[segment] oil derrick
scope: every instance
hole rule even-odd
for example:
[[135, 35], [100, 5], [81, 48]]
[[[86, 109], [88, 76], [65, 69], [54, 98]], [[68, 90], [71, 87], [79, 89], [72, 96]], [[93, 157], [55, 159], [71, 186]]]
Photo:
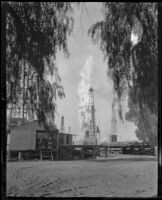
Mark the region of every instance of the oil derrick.
[[[18, 97], [19, 95], [19, 99], [18, 102], [17, 102], [12, 106], [11, 118], [20, 118], [24, 120], [28, 120], [29, 116], [29, 110], [27, 94], [27, 89], [29, 85], [29, 67], [26, 65], [25, 60], [22, 64], [21, 62], [22, 66], [22, 70], [21, 74], [20, 87], [18, 87], [17, 92], [16, 90]], [[11, 109], [11, 108], [7, 108], [10, 109]]]
[[117, 126], [116, 111], [116, 106], [115, 108], [117, 101], [116, 97], [114, 94], [112, 105], [112, 112], [111, 127], [110, 142], [117, 142]]
[[89, 98], [88, 113], [88, 126], [86, 132], [86, 138], [89, 144], [97, 144], [97, 138], [95, 119], [95, 114], [94, 99], [94, 93], [93, 95], [94, 89], [91, 87], [89, 90]]

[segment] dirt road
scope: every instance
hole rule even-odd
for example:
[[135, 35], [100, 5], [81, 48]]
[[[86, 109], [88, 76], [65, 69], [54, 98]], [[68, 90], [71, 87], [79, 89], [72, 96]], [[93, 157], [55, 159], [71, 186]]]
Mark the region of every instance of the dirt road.
[[151, 157], [140, 159], [137, 156], [124, 159], [106, 159], [71, 161], [37, 161], [11, 162], [7, 163], [7, 196], [21, 196], [57, 197], [105, 197], [149, 197], [157, 195], [157, 161]]

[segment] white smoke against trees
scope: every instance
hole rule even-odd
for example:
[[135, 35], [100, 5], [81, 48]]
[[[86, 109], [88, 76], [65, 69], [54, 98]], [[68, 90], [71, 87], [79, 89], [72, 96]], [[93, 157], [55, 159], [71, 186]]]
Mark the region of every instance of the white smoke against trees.
[[[132, 50], [136, 44], [137, 45], [140, 41], [141, 41], [143, 33], [143, 28], [141, 23], [134, 15], [133, 20], [133, 25], [131, 33], [131, 38], [130, 38], [132, 45]], [[135, 75], [134, 71], [135, 73], [133, 64], [132, 53], [130, 57], [131, 74], [131, 79], [130, 83], [131, 87], [133, 84], [132, 80], [134, 75], [135, 78], [136, 77], [136, 73]]]
[[141, 23], [134, 15], [133, 22], [133, 26], [131, 34], [131, 40], [133, 47], [139, 43], [141, 41], [143, 33], [143, 28]]
[[86, 62], [81, 71], [80, 74], [81, 79], [78, 86], [78, 89], [79, 105], [78, 109], [79, 113], [79, 117], [80, 129], [80, 134], [78, 139], [83, 140], [87, 125], [88, 125], [88, 113], [89, 95], [89, 90], [91, 86], [91, 84], [92, 78], [91, 78], [93, 66], [94, 65], [93, 58], [92, 56], [89, 56], [86, 61]]

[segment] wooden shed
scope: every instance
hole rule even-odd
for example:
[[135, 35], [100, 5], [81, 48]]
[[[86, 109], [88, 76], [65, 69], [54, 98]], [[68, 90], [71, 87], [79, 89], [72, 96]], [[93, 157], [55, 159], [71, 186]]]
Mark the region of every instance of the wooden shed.
[[72, 143], [72, 135], [70, 134], [63, 133], [59, 133], [58, 129], [53, 130], [49, 131], [44, 129], [43, 126], [39, 125], [38, 121], [36, 120], [35, 120], [31, 122], [25, 122], [18, 126], [15, 126], [11, 127], [10, 138], [9, 151], [11, 152], [12, 156], [14, 152], [18, 153], [20, 152], [31, 151], [35, 152], [46, 151], [58, 151], [59, 149], [59, 145], [71, 145]]
[[43, 130], [43, 127], [39, 125], [37, 121], [35, 120], [36, 121], [28, 122], [24, 123], [19, 126], [18, 126], [12, 128], [11, 126], [10, 141], [9, 150], [11, 151], [15, 150], [19, 151], [26, 150], [35, 150], [36, 148], [36, 134], [38, 130]]

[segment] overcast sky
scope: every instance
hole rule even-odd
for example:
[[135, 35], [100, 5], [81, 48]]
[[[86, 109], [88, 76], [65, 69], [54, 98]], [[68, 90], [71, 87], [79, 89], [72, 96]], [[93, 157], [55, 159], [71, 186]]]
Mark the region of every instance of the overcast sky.
[[[99, 124], [101, 135], [101, 141], [108, 137], [111, 132], [111, 116], [112, 118], [111, 105], [113, 96], [112, 91], [112, 81], [106, 76], [107, 68], [107, 64], [103, 58], [103, 53], [100, 51], [99, 46], [93, 44], [91, 39], [87, 33], [90, 26], [96, 22], [102, 20], [102, 14], [101, 10], [102, 6], [102, 3], [96, 2], [90, 2], [86, 4], [88, 14], [84, 11], [81, 16], [81, 9], [75, 7], [74, 12], [74, 18], [75, 22], [73, 34], [68, 39], [68, 45], [70, 56], [67, 60], [60, 51], [57, 55], [57, 61], [58, 71], [60, 75], [62, 80], [62, 84], [64, 88], [66, 97], [61, 100], [57, 100], [58, 107], [57, 111], [59, 115], [56, 115], [56, 125], [60, 130], [61, 120], [61, 116], [63, 115], [65, 119], [65, 130], [68, 131], [68, 127], [71, 126], [71, 132], [78, 135], [80, 134], [79, 125], [78, 104], [79, 106], [78, 90], [78, 86], [81, 80], [80, 73], [89, 57], [92, 56], [93, 62], [93, 67], [91, 77], [92, 86], [95, 90], [94, 93], [96, 113], [96, 123]], [[123, 123], [118, 120], [117, 128], [118, 132], [118, 139], [121, 141], [136, 140], [135, 132], [135, 127], [133, 123], [127, 122]], [[123, 109], [126, 110], [126, 101]]]

